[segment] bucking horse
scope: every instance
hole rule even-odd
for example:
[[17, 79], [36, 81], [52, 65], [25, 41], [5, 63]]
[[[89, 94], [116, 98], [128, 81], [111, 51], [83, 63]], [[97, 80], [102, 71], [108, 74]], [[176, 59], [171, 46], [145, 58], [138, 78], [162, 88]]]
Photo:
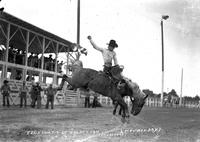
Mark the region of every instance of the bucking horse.
[[61, 88], [66, 80], [73, 88], [78, 88], [86, 90], [95, 92], [107, 97], [111, 98], [113, 102], [118, 102], [115, 104], [119, 104], [122, 109], [122, 121], [125, 122], [127, 118], [128, 120], [129, 118], [129, 114], [128, 107], [123, 98], [124, 96], [128, 96], [134, 99], [130, 99], [132, 100], [132, 107], [131, 112], [134, 116], [135, 115], [139, 114], [142, 109], [144, 104], [147, 97], [147, 95], [141, 91], [139, 87], [136, 83], [130, 82], [125, 81], [125, 84], [119, 87], [115, 79], [112, 78], [114, 77], [119, 79], [122, 71], [120, 67], [118, 66], [113, 66], [111, 70], [111, 74], [113, 77], [111, 77], [107, 74], [101, 71], [97, 71], [93, 69], [88, 68], [76, 67], [75, 68], [73, 72], [71, 77], [66, 76], [68, 75], [63, 75], [63, 78], [61, 84]]

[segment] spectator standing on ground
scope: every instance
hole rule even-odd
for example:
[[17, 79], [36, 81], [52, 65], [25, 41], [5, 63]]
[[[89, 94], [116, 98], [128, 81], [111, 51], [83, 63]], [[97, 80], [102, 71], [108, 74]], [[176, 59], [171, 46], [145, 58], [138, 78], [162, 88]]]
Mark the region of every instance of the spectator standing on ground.
[[34, 84], [34, 80], [32, 83], [31, 92], [30, 90], [31, 100], [31, 107], [34, 108], [35, 107], [36, 97], [35, 91], [36, 89], [35, 90], [36, 85]]
[[41, 98], [42, 100], [41, 95], [42, 87], [41, 89], [40, 85], [38, 81], [35, 86], [34, 84], [32, 85], [31, 94], [32, 101], [31, 106], [33, 108], [35, 108], [35, 103], [37, 103], [37, 107], [38, 109], [41, 108]]
[[47, 89], [43, 89], [46, 91], [47, 98], [46, 109], [50, 108], [49, 107], [49, 101], [51, 104], [51, 109], [55, 108], [54, 107], [54, 97], [57, 91], [62, 89], [58, 88], [53, 88], [53, 86], [51, 83]]
[[3, 96], [3, 106], [5, 106], [5, 102], [7, 101], [7, 107], [11, 106], [10, 105], [9, 100], [10, 91], [11, 91], [9, 84], [8, 86], [8, 81], [7, 80], [4, 80], [3, 84], [4, 83], [1, 88], [1, 92]]
[[98, 97], [95, 95], [97, 94], [95, 94], [92, 105], [93, 108], [96, 108], [97, 106], [98, 101]]
[[41, 101], [42, 97], [41, 99], [41, 93], [42, 89], [39, 82], [37, 82], [35, 88], [35, 92], [37, 104], [37, 109], [40, 109], [41, 107]]
[[88, 93], [86, 93], [85, 100], [85, 108], [89, 108], [90, 106], [90, 94]]
[[26, 85], [26, 81], [23, 81], [23, 84], [21, 88], [20, 89], [20, 107], [22, 107], [23, 106], [23, 102], [24, 102], [24, 107], [28, 106], [27, 105], [27, 95], [28, 89]]
[[200, 108], [200, 99], [198, 103], [198, 108]]

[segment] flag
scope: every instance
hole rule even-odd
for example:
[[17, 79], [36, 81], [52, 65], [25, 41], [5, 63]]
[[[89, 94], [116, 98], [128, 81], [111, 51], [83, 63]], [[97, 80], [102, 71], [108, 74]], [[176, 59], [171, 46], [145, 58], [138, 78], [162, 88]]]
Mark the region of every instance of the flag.
[[72, 46], [74, 52], [81, 52], [79, 53], [83, 54], [87, 56], [88, 52], [87, 54], [87, 49], [82, 47], [83, 46], [78, 45], [75, 43], [73, 43]]
[[86, 55], [84, 56], [87, 56], [87, 49], [82, 47], [80, 50], [81, 53]]

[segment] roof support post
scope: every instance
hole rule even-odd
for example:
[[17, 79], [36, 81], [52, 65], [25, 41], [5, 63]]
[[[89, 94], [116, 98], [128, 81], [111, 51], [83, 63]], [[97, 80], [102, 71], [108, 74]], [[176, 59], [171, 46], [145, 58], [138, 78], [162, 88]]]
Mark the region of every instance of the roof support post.
[[[45, 37], [43, 37], [42, 44], [42, 50], [41, 63], [41, 69], [45, 68], [44, 67], [44, 57], [45, 43]], [[43, 72], [40, 72], [39, 77], [39, 81], [42, 82], [43, 74]]]
[[44, 69], [44, 57], [45, 43], [45, 37], [43, 37], [42, 46], [42, 50], [41, 63], [41, 69]]
[[[57, 68], [58, 64], [57, 65], [58, 52], [58, 48], [59, 44], [57, 42], [56, 46], [56, 50], [55, 63], [55, 70], [53, 71], [57, 72]], [[53, 84], [57, 84], [57, 74], [54, 74], [53, 83]]]
[[[9, 54], [8, 55], [9, 51], [9, 47], [10, 35], [10, 23], [8, 23], [7, 30], [7, 34], [6, 47], [6, 52], [5, 61], [8, 62], [8, 58]], [[4, 70], [4, 78], [7, 78], [7, 66], [5, 63]]]
[[69, 47], [67, 50], [67, 60], [66, 73], [68, 76], [69, 70]]
[[57, 65], [58, 57], [58, 48], [59, 44], [57, 42], [56, 46], [56, 50], [55, 59], [55, 72], [57, 72], [57, 67], [58, 63]]
[[29, 43], [29, 39], [30, 33], [31, 32], [27, 31], [26, 36], [26, 48], [25, 61], [25, 69], [23, 71], [23, 79], [25, 82], [27, 73], [28, 59], [28, 55]]

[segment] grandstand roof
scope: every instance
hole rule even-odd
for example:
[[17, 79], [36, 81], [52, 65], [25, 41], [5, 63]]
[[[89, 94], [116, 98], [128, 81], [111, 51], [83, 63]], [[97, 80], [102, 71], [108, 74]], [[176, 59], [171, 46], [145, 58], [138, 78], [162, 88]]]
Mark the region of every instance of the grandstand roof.
[[[0, 19], [1, 19], [6, 22], [13, 24], [15, 26], [19, 27], [24, 30], [26, 31], [30, 31], [33, 37], [33, 34], [35, 34], [40, 36], [40, 38], [45, 37], [45, 40], [51, 40], [56, 42], [54, 44], [57, 42], [59, 43], [58, 50], [58, 52], [65, 52], [70, 51], [68, 52], [73, 52], [74, 45], [75, 44], [58, 36], [54, 34], [40, 28], [31, 24], [16, 17], [5, 12], [1, 12], [3, 13], [0, 13]], [[22, 42], [22, 37], [19, 35], [20, 36], [15, 36], [11, 43], [9, 44], [15, 44], [17, 48], [24, 47], [25, 42]], [[36, 48], [33, 48], [32, 51], [28, 51], [30, 52], [37, 53], [41, 53], [41, 51]], [[47, 53], [51, 53], [55, 52], [55, 48], [53, 52], [53, 49], [50, 48], [44, 52]], [[36, 44], [40, 44], [39, 42], [35, 42], [33, 46], [36, 47], [40, 46]], [[20, 32], [16, 33], [16, 34], [20, 34]], [[25, 50], [23, 49], [22, 49], [20, 50]], [[54, 46], [56, 45], [52, 45]]]

